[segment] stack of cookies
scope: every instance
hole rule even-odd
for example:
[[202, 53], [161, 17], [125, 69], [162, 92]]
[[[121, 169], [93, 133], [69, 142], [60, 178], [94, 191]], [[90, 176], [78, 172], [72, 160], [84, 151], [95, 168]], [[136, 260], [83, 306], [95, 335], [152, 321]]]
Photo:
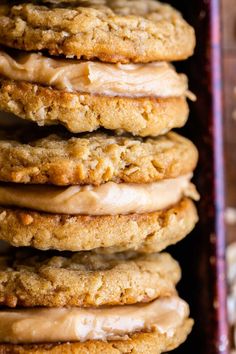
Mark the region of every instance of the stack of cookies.
[[167, 253], [158, 253], [168, 246], [182, 240], [194, 227], [198, 219], [193, 200], [199, 198], [191, 179], [198, 157], [197, 149], [189, 140], [169, 130], [185, 125], [188, 115], [187, 97], [191, 97], [186, 76], [176, 72], [170, 61], [185, 59], [194, 53], [195, 33], [178, 12], [168, 5], [152, 0], [63, 0], [10, 2], [0, 6], [0, 109], [28, 121], [29, 125], [2, 131], [0, 139], [0, 239], [8, 242], [12, 247], [9, 253], [1, 257], [0, 286], [0, 353], [77, 353], [105, 353], [109, 354], [128, 353], [158, 354], [172, 350], [184, 342], [193, 325], [188, 306], [177, 294], [176, 285], [182, 276], [179, 264]]

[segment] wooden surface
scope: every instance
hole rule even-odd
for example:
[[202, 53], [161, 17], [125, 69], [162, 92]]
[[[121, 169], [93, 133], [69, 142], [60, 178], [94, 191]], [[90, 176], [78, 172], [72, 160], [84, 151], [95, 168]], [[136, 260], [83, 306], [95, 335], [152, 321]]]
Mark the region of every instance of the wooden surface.
[[[223, 26], [222, 24], [223, 32], [223, 64], [224, 86], [224, 115], [225, 151], [226, 182], [226, 206], [236, 208], [236, 90], [234, 91], [236, 87], [236, 0], [222, 0]], [[236, 240], [236, 225], [228, 225], [227, 229], [228, 239], [229, 242]]]

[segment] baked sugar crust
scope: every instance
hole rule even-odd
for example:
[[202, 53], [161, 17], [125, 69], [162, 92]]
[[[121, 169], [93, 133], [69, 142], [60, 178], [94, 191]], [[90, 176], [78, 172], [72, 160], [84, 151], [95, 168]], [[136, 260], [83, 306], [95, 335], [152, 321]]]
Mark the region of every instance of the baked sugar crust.
[[186, 198], [168, 209], [156, 212], [143, 214], [120, 215], [108, 216], [84, 216], [56, 215], [14, 208], [0, 208], [0, 239], [6, 241], [16, 247], [22, 247], [29, 246], [43, 250], [53, 249], [61, 251], [84, 251], [96, 249], [99, 253], [109, 253], [130, 250], [146, 253], [158, 252], [178, 242], [188, 235], [194, 228], [198, 220], [197, 210], [192, 200]]
[[188, 105], [185, 97], [154, 98], [154, 97], [133, 98], [125, 97], [116, 97], [97, 95], [93, 95], [85, 93], [71, 93], [22, 81], [13, 81], [0, 78], [0, 109], [5, 112], [12, 113], [25, 120], [31, 121], [36, 123], [40, 126], [51, 125], [63, 125], [70, 131], [74, 133], [91, 132], [101, 128], [118, 131], [121, 130], [136, 135], [144, 137], [149, 136], [156, 136], [164, 134], [174, 128], [181, 128], [186, 122], [188, 117], [189, 111]]
[[62, 2], [57, 1], [53, 4], [27, 3], [16, 5], [1, 5], [0, 10], [0, 43], [7, 46], [28, 51], [37, 51], [46, 50], [52, 55], [63, 55], [70, 58], [75, 57], [79, 59], [98, 59], [102, 61], [116, 63], [142, 62], [183, 60], [192, 55], [195, 45], [195, 36], [193, 28], [185, 21], [180, 13], [169, 5], [154, 0], [136, 1], [121, 0], [82, 1]]
[[167, 253], [160, 254], [140, 255], [133, 252], [114, 254], [101, 254], [89, 252], [68, 254], [28, 250], [15, 252], [13, 249], [10, 256], [0, 256], [0, 304], [9, 307], [71, 307], [75, 306], [82, 307], [94, 307], [116, 305], [125, 305], [151, 301], [160, 297], [170, 296], [176, 293], [175, 286], [180, 279], [181, 274], [179, 264]]
[[99, 133], [80, 136], [75, 136], [61, 132], [51, 132], [39, 130], [39, 135], [35, 129], [24, 129], [16, 131], [0, 131], [0, 181], [6, 182], [40, 184], [51, 184], [64, 186], [69, 185], [98, 185], [111, 181], [117, 183], [150, 183], [165, 179], [178, 177], [192, 172], [196, 166], [198, 159], [198, 151], [191, 141], [173, 132], [161, 137], [143, 139], [130, 136], [118, 136]]

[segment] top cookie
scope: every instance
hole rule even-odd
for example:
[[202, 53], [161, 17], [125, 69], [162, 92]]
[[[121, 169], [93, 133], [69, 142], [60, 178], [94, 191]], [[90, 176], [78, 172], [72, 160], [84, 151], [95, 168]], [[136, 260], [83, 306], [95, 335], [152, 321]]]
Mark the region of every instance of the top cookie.
[[182, 18], [181, 14], [170, 6], [153, 0], [124, 0], [70, 1], [47, 1], [45, 5], [41, 5], [40, 1], [29, 4], [25, 3], [17, 5], [0, 5], [0, 43], [11, 47], [29, 51], [46, 50], [52, 55], [63, 55], [70, 58], [94, 59], [96, 58], [102, 61], [115, 63], [119, 62], [124, 63], [144, 63], [154, 61], [169, 61], [185, 59], [194, 53], [195, 41], [194, 29]]
[[66, 132], [53, 130], [55, 134], [50, 134], [50, 129], [40, 130], [24, 128], [15, 132], [0, 131], [0, 181], [22, 183], [66, 185], [89, 184], [98, 185], [110, 181], [118, 183], [152, 183], [163, 179], [174, 178], [191, 173], [197, 165], [198, 153], [196, 148], [191, 141], [175, 133], [171, 132], [166, 135], [155, 138], [143, 139], [130, 136], [113, 136], [102, 133], [73, 136]]
[[94, 253], [82, 252], [72, 254], [49, 252], [39, 252], [27, 249], [16, 253], [11, 249], [11, 256], [0, 256], [0, 304], [10, 307], [20, 306], [25, 307], [64, 307], [77, 306], [82, 307], [133, 304], [140, 302], [148, 302], [160, 297], [167, 297], [176, 293], [175, 286], [181, 278], [181, 271], [177, 262], [167, 253], [147, 255], [139, 255], [134, 252], [102, 255]]

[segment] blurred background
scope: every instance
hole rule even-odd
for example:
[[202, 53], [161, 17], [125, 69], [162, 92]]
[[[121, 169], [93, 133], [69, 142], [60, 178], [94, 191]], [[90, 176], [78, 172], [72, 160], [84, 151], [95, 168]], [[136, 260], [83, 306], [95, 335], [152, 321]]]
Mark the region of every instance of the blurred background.
[[[225, 156], [225, 166], [226, 206], [226, 212], [225, 216], [227, 236], [227, 243], [232, 245], [232, 242], [236, 242], [236, 5], [236, 0], [221, 0], [223, 17], [222, 17], [223, 47], [223, 73], [224, 95], [224, 134]], [[228, 301], [229, 315], [229, 319], [232, 325], [236, 323], [236, 244], [229, 246], [227, 257], [228, 261], [228, 270], [229, 296]], [[236, 349], [236, 331], [235, 326], [231, 330], [232, 347]], [[234, 354], [236, 353], [235, 349], [230, 353]]]
[[227, 209], [226, 213], [227, 233], [228, 242], [236, 241], [236, 0], [222, 0], [223, 26], [223, 67], [224, 89], [224, 123], [225, 145], [225, 157], [226, 179], [226, 205]]

